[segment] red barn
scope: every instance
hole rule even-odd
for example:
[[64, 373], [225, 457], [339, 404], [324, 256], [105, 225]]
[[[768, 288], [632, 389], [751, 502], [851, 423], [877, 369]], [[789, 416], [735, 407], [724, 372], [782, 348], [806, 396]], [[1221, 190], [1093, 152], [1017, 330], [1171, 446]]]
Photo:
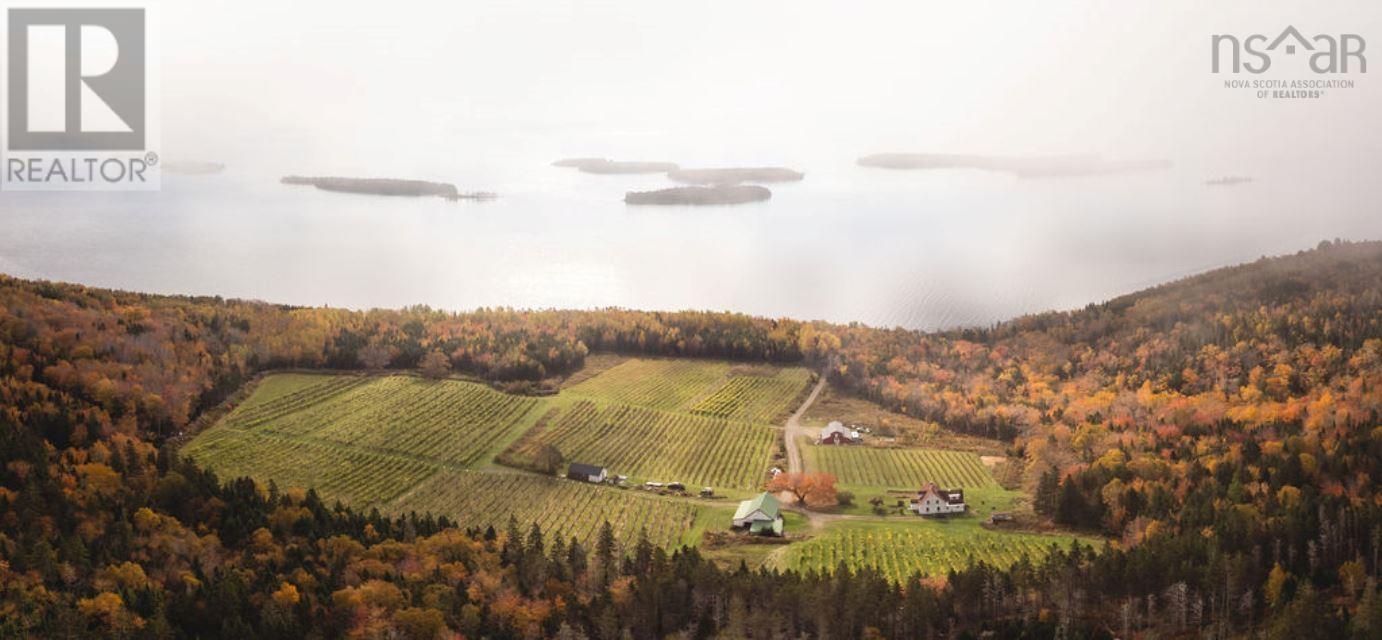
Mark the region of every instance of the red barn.
[[845, 444], [854, 444], [860, 442], [860, 437], [858, 432], [845, 428], [843, 424], [837, 421], [832, 421], [821, 432], [817, 442], [819, 444], [830, 444], [834, 445]]

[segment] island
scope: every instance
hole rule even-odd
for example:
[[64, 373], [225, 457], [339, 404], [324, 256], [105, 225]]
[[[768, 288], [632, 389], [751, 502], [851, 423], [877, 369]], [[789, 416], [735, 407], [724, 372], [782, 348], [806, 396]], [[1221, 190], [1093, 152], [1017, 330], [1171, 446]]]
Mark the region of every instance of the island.
[[1255, 181], [1252, 177], [1231, 175], [1204, 181], [1205, 186], [1234, 186]]
[[772, 195], [770, 190], [764, 187], [753, 185], [718, 185], [714, 186], [697, 186], [677, 187], [659, 190], [642, 192], [628, 192], [625, 196], [625, 203], [636, 205], [719, 205], [738, 204], [769, 200]]
[[1111, 160], [1092, 154], [1025, 157], [991, 156], [961, 154], [900, 153], [879, 153], [858, 158], [857, 164], [864, 167], [906, 170], [965, 168], [1011, 173], [1024, 178], [1075, 177], [1121, 174], [1169, 169], [1173, 164], [1166, 160]]
[[599, 174], [632, 174], [665, 173], [677, 170], [680, 166], [671, 162], [645, 161], [617, 161], [604, 158], [570, 158], [556, 161], [552, 166], [575, 168], [580, 172]]
[[769, 183], [801, 181], [805, 174], [791, 169], [779, 167], [749, 167], [747, 168], [722, 168], [682, 169], [669, 172], [669, 178], [678, 182], [703, 185], [712, 184], [730, 184], [746, 182], [757, 183]]
[[282, 178], [281, 183], [291, 185], [309, 185], [327, 191], [373, 195], [418, 197], [429, 196], [441, 197], [451, 200], [485, 200], [495, 198], [496, 194], [489, 192], [459, 192], [454, 184], [417, 180], [373, 178], [319, 177], [298, 176], [294, 175]]

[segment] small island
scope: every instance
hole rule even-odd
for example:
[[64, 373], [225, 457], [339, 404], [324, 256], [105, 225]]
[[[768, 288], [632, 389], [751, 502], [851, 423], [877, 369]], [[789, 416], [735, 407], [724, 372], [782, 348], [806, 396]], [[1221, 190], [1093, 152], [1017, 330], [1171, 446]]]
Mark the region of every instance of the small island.
[[617, 161], [604, 158], [570, 158], [556, 161], [552, 166], [575, 168], [580, 172], [599, 174], [632, 174], [665, 173], [677, 170], [680, 166], [671, 162], [643, 161]]
[[801, 181], [804, 177], [803, 173], [791, 169], [779, 167], [749, 167], [747, 168], [724, 168], [682, 169], [669, 172], [669, 178], [678, 182], [703, 185], [716, 184], [730, 184], [747, 182], [754, 183], [769, 183]]
[[459, 192], [454, 184], [417, 180], [372, 178], [318, 177], [297, 176], [282, 177], [281, 183], [291, 185], [309, 185], [327, 191], [374, 195], [419, 197], [430, 196], [441, 197], [451, 200], [469, 199], [478, 200], [492, 199], [497, 196], [490, 192]]
[[1248, 176], [1242, 176], [1230, 175], [1204, 181], [1206, 186], [1234, 186], [1247, 183], [1252, 183], [1254, 179]]
[[625, 203], [636, 205], [721, 205], [738, 204], [769, 200], [772, 195], [770, 190], [764, 187], [752, 185], [718, 185], [709, 187], [697, 186], [677, 187], [653, 191], [626, 193]]
[[865, 167], [904, 170], [917, 170], [963, 168], [1011, 173], [1024, 178], [1077, 177], [1121, 174], [1170, 169], [1173, 163], [1165, 160], [1109, 160], [1097, 155], [1068, 155], [1025, 157], [988, 156], [963, 154], [897, 153], [880, 153], [859, 158], [856, 163]]

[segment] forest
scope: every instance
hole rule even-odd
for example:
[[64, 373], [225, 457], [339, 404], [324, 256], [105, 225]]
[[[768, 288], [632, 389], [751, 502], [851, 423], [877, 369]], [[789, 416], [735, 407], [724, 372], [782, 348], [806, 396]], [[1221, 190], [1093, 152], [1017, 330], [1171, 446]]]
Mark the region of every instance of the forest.
[[[0, 633], [7, 637], [339, 637], [690, 638], [1167, 637], [1374, 638], [1382, 636], [1382, 599], [1376, 580], [1382, 536], [1376, 480], [1382, 473], [1382, 244], [1332, 241], [1308, 251], [1206, 273], [1077, 310], [1024, 317], [990, 327], [933, 333], [703, 312], [477, 310], [458, 314], [422, 307], [357, 312], [205, 297], [160, 296], [0, 277]], [[718, 567], [689, 547], [669, 552], [645, 541], [623, 546], [607, 531], [591, 540], [552, 539], [530, 522], [483, 529], [425, 514], [391, 519], [323, 502], [314, 492], [216, 476], [177, 454], [176, 438], [258, 373], [281, 369], [411, 369], [431, 364], [523, 391], [579, 370], [592, 351], [804, 364], [827, 371], [835, 387], [956, 431], [999, 438], [1023, 461], [1036, 512], [1054, 523], [1109, 538], [1105, 551], [1078, 546], [999, 570], [979, 563], [941, 577], [893, 582], [867, 571], [820, 574]]]

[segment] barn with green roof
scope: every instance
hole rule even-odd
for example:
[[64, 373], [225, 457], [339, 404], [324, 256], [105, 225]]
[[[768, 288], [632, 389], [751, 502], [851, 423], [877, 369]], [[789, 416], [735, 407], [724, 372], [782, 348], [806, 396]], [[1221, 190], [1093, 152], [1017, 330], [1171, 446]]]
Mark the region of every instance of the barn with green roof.
[[782, 536], [783, 532], [783, 520], [778, 499], [768, 492], [763, 492], [751, 499], [740, 502], [738, 507], [733, 517], [733, 524], [735, 528], [746, 529], [753, 534]]

